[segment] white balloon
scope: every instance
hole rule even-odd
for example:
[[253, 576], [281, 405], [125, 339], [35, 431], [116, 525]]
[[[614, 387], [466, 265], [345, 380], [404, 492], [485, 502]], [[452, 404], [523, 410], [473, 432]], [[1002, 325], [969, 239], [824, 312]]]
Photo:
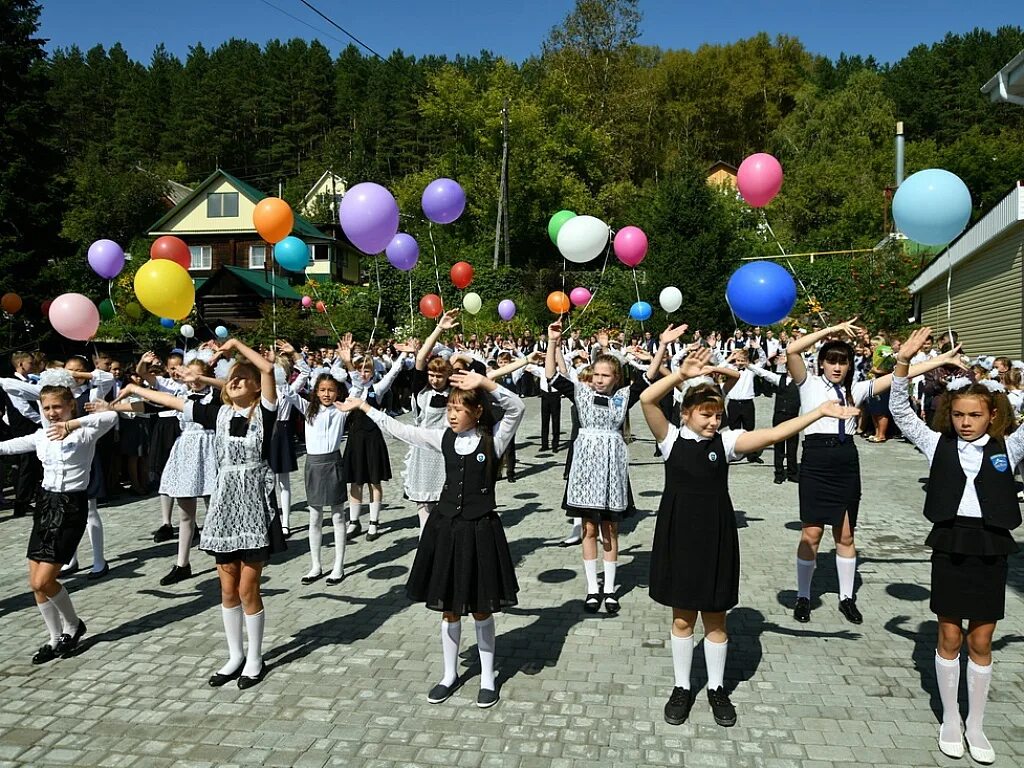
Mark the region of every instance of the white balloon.
[[659, 296], [659, 302], [663, 310], [668, 313], [675, 312], [681, 307], [682, 301], [682, 295], [679, 289], [673, 286], [670, 286], [663, 289]]
[[188, 324], [181, 325], [180, 332], [184, 338], [189, 339], [193, 338], [195, 334], [194, 328]]
[[472, 315], [476, 315], [480, 311], [482, 304], [482, 300], [478, 293], [470, 292], [463, 297], [463, 308]]
[[566, 260], [575, 263], [583, 263], [588, 262], [600, 256], [608, 244], [610, 234], [608, 225], [596, 217], [585, 215], [574, 217], [563, 224], [557, 235], [557, 245], [560, 252]]

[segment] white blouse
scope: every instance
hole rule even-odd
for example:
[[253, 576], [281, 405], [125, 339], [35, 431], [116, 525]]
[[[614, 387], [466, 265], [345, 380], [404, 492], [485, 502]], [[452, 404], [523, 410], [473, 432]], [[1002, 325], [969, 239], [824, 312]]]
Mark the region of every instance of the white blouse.
[[[799, 385], [801, 414], [809, 413], [827, 401], [841, 402], [840, 397], [832, 383], [821, 376], [808, 374], [803, 383]], [[823, 417], [804, 429], [804, 435], [839, 435], [839, 419], [832, 417]], [[869, 380], [853, 383], [851, 390], [853, 401], [848, 406], [860, 406], [872, 393], [873, 383]], [[856, 434], [856, 418], [848, 418], [846, 422], [846, 435], [852, 439]], [[843, 399], [845, 399], [845, 389], [840, 385]]]
[[112, 410], [76, 418], [80, 426], [62, 440], [53, 440], [48, 437], [45, 430], [41, 429], [29, 435], [0, 442], [0, 455], [13, 455], [35, 451], [43, 467], [43, 490], [56, 493], [85, 491], [88, 486], [96, 441], [117, 424], [118, 414]]
[[[677, 439], [693, 440], [699, 442], [706, 441], [712, 439], [698, 434], [684, 424], [679, 427], [670, 425], [664, 440], [659, 443], [660, 455], [663, 461], [667, 462], [673, 447]], [[732, 430], [726, 429], [718, 432], [722, 439], [726, 462], [734, 461], [744, 455], [736, 452], [736, 443], [745, 430], [741, 429]]]
[[[326, 406], [321, 405], [312, 422], [306, 419], [304, 433], [307, 454], [322, 455], [337, 452], [344, 437], [344, 428], [348, 414], [341, 411], [334, 405]], [[281, 394], [280, 404], [287, 403], [296, 408], [306, 417], [311, 403], [303, 397], [288, 391]], [[316, 397], [315, 393], [311, 393], [311, 397]]]

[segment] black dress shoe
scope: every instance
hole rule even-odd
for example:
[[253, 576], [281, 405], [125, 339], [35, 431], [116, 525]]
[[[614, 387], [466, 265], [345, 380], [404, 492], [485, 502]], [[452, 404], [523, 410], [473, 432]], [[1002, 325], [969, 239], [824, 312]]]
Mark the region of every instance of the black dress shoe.
[[335, 586], [341, 583], [345, 578], [344, 572], [340, 577], [335, 577], [331, 576], [327, 577], [325, 581], [328, 586]]
[[98, 580], [104, 577], [109, 574], [110, 568], [109, 563], [105, 563], [103, 567], [97, 571], [90, 571], [87, 576], [87, 580]]
[[313, 575], [306, 575], [301, 578], [301, 584], [306, 585], [310, 585], [314, 583], [323, 577], [324, 573], [320, 571]]
[[516, 481], [516, 475], [513, 473], [509, 473], [507, 477], [507, 481], [510, 483], [515, 483]]
[[761, 464], [765, 463], [763, 459], [758, 456], [751, 456], [747, 458], [748, 463]]
[[564, 548], [575, 546], [580, 544], [582, 540], [581, 537], [570, 537], [560, 542], [557, 546]]
[[357, 536], [361, 533], [362, 529], [361, 523], [357, 521], [357, 522], [348, 524], [346, 531], [346, 543], [351, 543], [354, 539]]
[[681, 725], [687, 720], [692, 706], [692, 698], [688, 689], [678, 686], [674, 688], [670, 697], [664, 708], [664, 718], [667, 723], [671, 725]]
[[610, 594], [603, 594], [603, 600], [606, 613], [613, 615], [617, 614], [620, 610], [621, 607], [619, 602], [615, 596]]
[[48, 643], [41, 646], [33, 656], [32, 659], [32, 664], [37, 665], [43, 664], [53, 660], [59, 656], [54, 648]]
[[239, 675], [237, 684], [239, 689], [244, 690], [252, 687], [263, 681], [267, 671], [267, 665], [263, 661], [259, 673], [255, 676], [251, 676]]
[[170, 525], [162, 525], [155, 531], [153, 539], [154, 543], [160, 543], [171, 540], [176, 536], [173, 527]]
[[544, 444], [542, 444], [540, 448], [541, 453], [542, 452], [547, 452], [550, 450], [549, 449], [548, 445]]
[[180, 582], [192, 577], [192, 570], [190, 565], [180, 566], [174, 565], [168, 574], [159, 581], [161, 586], [169, 586]]
[[62, 634], [60, 635], [54, 648], [56, 654], [64, 658], [69, 657], [73, 652], [77, 646], [79, 641], [86, 631], [86, 625], [80, 618], [78, 625], [75, 631], [74, 635]]
[[209, 678], [208, 682], [211, 687], [220, 687], [233, 680], [239, 678], [244, 667], [244, 659], [239, 665], [237, 669], [232, 672], [226, 674], [216, 673]]
[[366, 536], [366, 541], [371, 542], [376, 541], [380, 536], [379, 528], [375, 526], [369, 526]]
[[854, 598], [847, 598], [839, 602], [839, 610], [846, 619], [852, 623], [858, 625], [863, 622], [863, 617], [857, 607]]
[[584, 602], [584, 610], [589, 613], [597, 613], [602, 603], [602, 595], [599, 593], [594, 593], [586, 595]]
[[785, 482], [785, 478], [781, 476], [775, 476], [773, 480], [774, 484], [782, 484]]
[[811, 611], [809, 598], [798, 597], [795, 604], [793, 614], [795, 620], [801, 623], [808, 623], [810, 620], [810, 615]]
[[707, 693], [709, 702], [715, 722], [720, 726], [725, 727], [731, 727], [736, 724], [737, 718], [735, 709], [723, 687], [715, 689], [709, 689]]

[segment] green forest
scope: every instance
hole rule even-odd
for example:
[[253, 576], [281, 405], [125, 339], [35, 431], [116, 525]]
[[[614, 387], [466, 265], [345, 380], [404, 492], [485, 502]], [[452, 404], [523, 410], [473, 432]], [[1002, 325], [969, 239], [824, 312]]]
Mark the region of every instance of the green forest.
[[[636, 0], [583, 0], [550, 32], [536, 57], [516, 63], [491, 54], [413, 57], [396, 50], [384, 60], [350, 46], [335, 57], [318, 40], [229, 41], [211, 50], [196, 44], [182, 60], [159, 46], [147, 61], [132, 60], [121, 45], [46, 51], [38, 33], [39, 3], [17, 0], [0, 4], [0, 76], [4, 98], [0, 134], [6, 157], [0, 167], [0, 292], [15, 291], [25, 299], [25, 318], [39, 317], [39, 302], [71, 288], [101, 299], [107, 289], [85, 264], [84, 251], [97, 238], [110, 238], [140, 254], [149, 250], [139, 239], [164, 211], [164, 179], [195, 185], [218, 167], [295, 205], [327, 168], [350, 182], [376, 181], [393, 191], [425, 256], [412, 274], [417, 298], [435, 285], [419, 198], [427, 182], [444, 175], [458, 180], [467, 193], [467, 211], [457, 223], [432, 229], [444, 275], [452, 262], [466, 259], [477, 269], [475, 288], [487, 301], [480, 322], [502, 297], [520, 302], [520, 323], [548, 323], [544, 295], [563, 285], [562, 260], [546, 234], [547, 218], [563, 207], [602, 218], [616, 229], [631, 223], [645, 229], [652, 247], [638, 273], [642, 297], [656, 305], [660, 288], [675, 284], [683, 292], [685, 318], [693, 326], [728, 328], [732, 322], [723, 298], [726, 279], [744, 257], [779, 254], [756, 212], [705, 183], [707, 169], [715, 160], [737, 165], [751, 152], [771, 152], [782, 162], [786, 183], [764, 214], [787, 253], [872, 248], [886, 235], [887, 189], [894, 184], [894, 130], [899, 119], [907, 133], [907, 173], [938, 166], [961, 176], [972, 193], [975, 218], [1001, 199], [1024, 171], [1024, 108], [992, 103], [978, 88], [1024, 46], [1024, 29], [1018, 26], [948, 35], [939, 43], [915, 46], [893, 64], [853, 55], [830, 59], [808, 50], [797, 38], [760, 36], [691, 50], [663, 50], [638, 44], [642, 8]], [[832, 318], [860, 313], [872, 328], [897, 330], [910, 306], [904, 287], [925, 257], [909, 249], [891, 248], [868, 254], [793, 260], [809, 292], [801, 292], [797, 312], [808, 312], [811, 295]], [[613, 257], [591, 311], [592, 323], [622, 325], [635, 295], [631, 276]], [[505, 103], [509, 118], [510, 266], [492, 270]], [[386, 322], [409, 322], [407, 279], [380, 260]], [[374, 309], [377, 285], [339, 292], [356, 307]], [[565, 285], [595, 285], [598, 275], [568, 273]]]

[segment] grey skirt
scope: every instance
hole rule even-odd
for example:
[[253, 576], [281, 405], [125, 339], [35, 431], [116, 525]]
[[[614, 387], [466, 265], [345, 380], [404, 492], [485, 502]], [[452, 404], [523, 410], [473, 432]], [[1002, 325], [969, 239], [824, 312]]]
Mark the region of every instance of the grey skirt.
[[347, 500], [347, 494], [343, 468], [342, 455], [339, 450], [328, 454], [307, 454], [304, 472], [307, 505], [321, 507], [344, 504]]

